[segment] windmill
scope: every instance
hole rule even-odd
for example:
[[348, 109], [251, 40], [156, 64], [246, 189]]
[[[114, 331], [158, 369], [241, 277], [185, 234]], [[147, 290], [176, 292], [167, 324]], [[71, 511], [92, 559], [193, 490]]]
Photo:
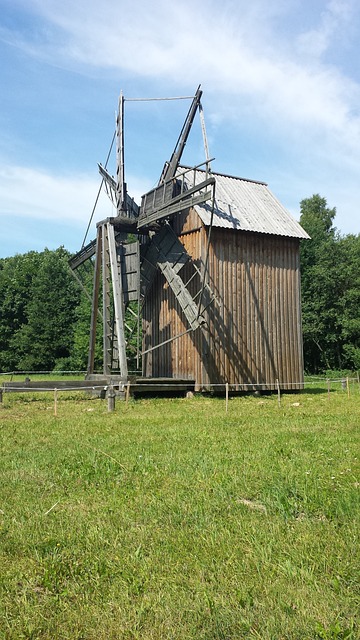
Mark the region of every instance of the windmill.
[[[116, 126], [116, 177], [110, 174], [106, 166], [98, 165], [102, 183], [116, 210], [116, 216], [100, 221], [97, 225], [97, 238], [85, 245], [69, 262], [75, 276], [79, 279], [79, 268], [90, 260], [94, 263], [93, 287], [87, 375], [94, 374], [95, 345], [98, 316], [101, 315], [103, 349], [103, 375], [117, 374], [122, 379], [128, 379], [126, 310], [137, 316], [134, 325], [137, 329], [139, 354], [141, 313], [155, 279], [160, 273], [175, 296], [183, 317], [185, 328], [182, 333], [195, 331], [205, 324], [204, 309], [212, 300], [206, 276], [207, 257], [200, 267], [194, 262], [178, 237], [173, 223], [178, 214], [196, 205], [210, 201], [210, 209], [214, 209], [215, 180], [211, 172], [201, 100], [202, 92], [199, 86], [192, 98], [189, 110], [170, 159], [165, 163], [157, 186], [142, 196], [140, 207], [129, 195], [125, 179], [124, 146], [124, 95], [120, 95]], [[201, 123], [206, 159], [201, 165], [189, 168], [180, 168], [180, 161], [197, 112]], [[179, 335], [173, 333], [163, 341], [151, 345], [150, 350], [160, 348], [163, 344], [177, 339]], [[200, 168], [201, 179], [196, 179], [196, 173]], [[194, 281], [199, 287], [194, 292]]]

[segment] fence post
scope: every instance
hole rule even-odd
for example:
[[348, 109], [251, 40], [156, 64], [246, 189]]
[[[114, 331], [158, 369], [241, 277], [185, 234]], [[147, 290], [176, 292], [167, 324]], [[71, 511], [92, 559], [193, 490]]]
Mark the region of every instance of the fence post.
[[128, 381], [126, 386], [125, 401], [126, 405], [128, 405], [130, 394], [130, 381]]
[[276, 379], [276, 382], [278, 394], [278, 405], [280, 408], [281, 404], [281, 393], [279, 381], [280, 380]]
[[108, 412], [111, 412], [115, 410], [115, 399], [116, 395], [114, 389], [114, 388], [111, 384], [108, 389]]
[[0, 387], [0, 403], [4, 402], [3, 401], [3, 389], [4, 388]]
[[54, 416], [57, 416], [57, 390], [55, 387], [54, 392]]

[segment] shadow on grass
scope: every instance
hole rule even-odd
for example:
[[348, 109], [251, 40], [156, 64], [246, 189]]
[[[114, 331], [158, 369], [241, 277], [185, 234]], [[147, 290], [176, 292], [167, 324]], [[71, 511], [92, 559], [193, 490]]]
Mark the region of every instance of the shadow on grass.
[[[306, 394], [313, 395], [328, 394], [328, 390], [326, 387], [322, 388], [318, 387], [313, 387], [315, 388], [306, 388], [300, 392], [302, 396], [303, 395]], [[330, 389], [330, 393], [333, 394], [338, 392], [334, 389]]]

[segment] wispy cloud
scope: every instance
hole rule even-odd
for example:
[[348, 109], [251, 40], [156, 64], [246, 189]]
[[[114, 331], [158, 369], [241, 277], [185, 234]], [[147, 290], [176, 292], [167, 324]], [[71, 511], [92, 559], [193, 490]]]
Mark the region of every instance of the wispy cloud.
[[[347, 57], [358, 36], [360, 10], [356, 0], [320, 0], [310, 5], [299, 0], [278, 0], [274, 4], [264, 0], [225, 0], [221, 4], [216, 0], [184, 0], [180, 3], [158, 0], [154, 4], [144, 0], [107, 0], [105, 6], [91, 0], [13, 0], [11, 5], [23, 8], [24, 21], [15, 31], [10, 22], [0, 32], [1, 37], [39, 61], [80, 73], [109, 74], [122, 87], [145, 86], [155, 94], [187, 92], [202, 82], [207, 103], [206, 112], [210, 138], [221, 134], [226, 129], [246, 128], [247, 121], [254, 127], [254, 113], [264, 135], [277, 140], [278, 148], [289, 149], [296, 166], [298, 184], [312, 186], [316, 174], [319, 186], [315, 190], [326, 188], [327, 173], [329, 188], [336, 198], [334, 177], [343, 172], [340, 196], [346, 190], [348, 211], [358, 196], [355, 182], [360, 160], [360, 86], [357, 75], [347, 63]], [[72, 177], [21, 167], [10, 167], [10, 175], [0, 177], [8, 185], [0, 188], [0, 196], [8, 209], [20, 211], [27, 207], [36, 215], [62, 215], [87, 220], [98, 184], [89, 176]], [[134, 178], [128, 180], [139, 195], [147, 188]], [[11, 190], [19, 179], [24, 190], [23, 195]], [[288, 174], [286, 189], [291, 189]]]
[[[199, 79], [212, 94], [214, 108], [228, 118], [240, 108], [243, 101], [252, 100], [262, 117], [281, 123], [281, 127], [307, 127], [323, 136], [327, 131], [350, 150], [358, 150], [360, 139], [360, 120], [358, 110], [360, 86], [323, 59], [323, 55], [351, 21], [354, 5], [348, 0], [334, 0], [320, 4], [323, 8], [318, 20], [309, 30], [287, 35], [283, 22], [292, 8], [294, 20], [299, 9], [298, 3], [277, 3], [277, 10], [260, 0], [250, 4], [243, 1], [227, 2], [224, 6], [214, 2], [194, 2], [170, 3], [160, 0], [149, 7], [148, 2], [126, 0], [120, 3], [110, 0], [105, 9], [94, 1], [79, 0], [75, 3], [65, 0], [60, 4], [54, 0], [32, 0], [26, 5], [35, 8], [46, 22], [34, 41], [22, 40], [22, 44], [33, 54], [37, 53], [56, 63], [61, 59], [69, 64], [85, 65], [100, 69], [112, 69], [127, 74], [190, 86], [196, 85]], [[225, 108], [223, 94], [230, 100], [231, 108]]]
[[[0, 256], [12, 255], [17, 251], [22, 253], [32, 249], [42, 251], [44, 247], [53, 248], [63, 245], [72, 252], [79, 250], [91, 217], [92, 221], [86, 237], [87, 242], [96, 236], [96, 223], [100, 220], [116, 215], [116, 210], [102, 188], [95, 210], [96, 199], [102, 179], [82, 174], [69, 176], [54, 175], [46, 171], [17, 165], [7, 166], [2, 164], [0, 168], [0, 216], [2, 232], [0, 238]], [[130, 177], [132, 188], [131, 195], [139, 204], [142, 192], [151, 186], [137, 177]]]
[[[7, 166], [3, 164], [0, 167], [0, 199], [1, 205], [0, 216], [23, 216], [40, 220], [71, 223], [82, 228], [89, 220], [95, 204], [101, 183], [100, 175], [97, 180], [93, 175], [78, 174], [69, 176], [52, 174], [44, 170], [15, 165]], [[97, 207], [95, 221], [110, 216], [116, 215], [114, 207], [102, 188]], [[129, 176], [131, 187], [131, 195], [139, 204], [143, 190], [149, 189], [151, 185], [137, 176]]]
[[304, 32], [300, 33], [297, 39], [297, 45], [300, 52], [308, 57], [321, 57], [329, 50], [334, 43], [340, 39], [344, 40], [348, 37], [353, 13], [353, 3], [346, 0], [331, 0], [322, 12], [320, 18], [319, 24]]
[[24, 215], [30, 218], [36, 218], [46, 220], [61, 220], [66, 221], [70, 220], [75, 224], [83, 224], [88, 220], [98, 187], [95, 180], [85, 175], [73, 177], [67, 177], [49, 174], [44, 171], [22, 166], [2, 166], [0, 168], [0, 187], [1, 215]]

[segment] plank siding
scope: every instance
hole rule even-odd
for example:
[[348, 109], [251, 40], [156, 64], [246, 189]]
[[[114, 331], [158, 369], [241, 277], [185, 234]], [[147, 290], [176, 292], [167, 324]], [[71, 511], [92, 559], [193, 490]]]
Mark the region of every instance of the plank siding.
[[[197, 389], [207, 389], [208, 385], [229, 383], [239, 390], [260, 388], [274, 390], [278, 379], [283, 390], [303, 388], [303, 365], [300, 296], [299, 245], [298, 239], [224, 229], [212, 228], [208, 265], [208, 282], [216, 299], [205, 311], [206, 326], [190, 332], [143, 356], [143, 376], [195, 379]], [[144, 307], [143, 322], [144, 350], [185, 331], [190, 327], [173, 293], [162, 275], [157, 274]], [[207, 233], [195, 211], [191, 210], [177, 217], [173, 227], [185, 249], [203, 273], [206, 251]], [[188, 287], [193, 296], [200, 290], [200, 278], [196, 276]], [[181, 270], [181, 277], [185, 283], [193, 272], [190, 263]]]

